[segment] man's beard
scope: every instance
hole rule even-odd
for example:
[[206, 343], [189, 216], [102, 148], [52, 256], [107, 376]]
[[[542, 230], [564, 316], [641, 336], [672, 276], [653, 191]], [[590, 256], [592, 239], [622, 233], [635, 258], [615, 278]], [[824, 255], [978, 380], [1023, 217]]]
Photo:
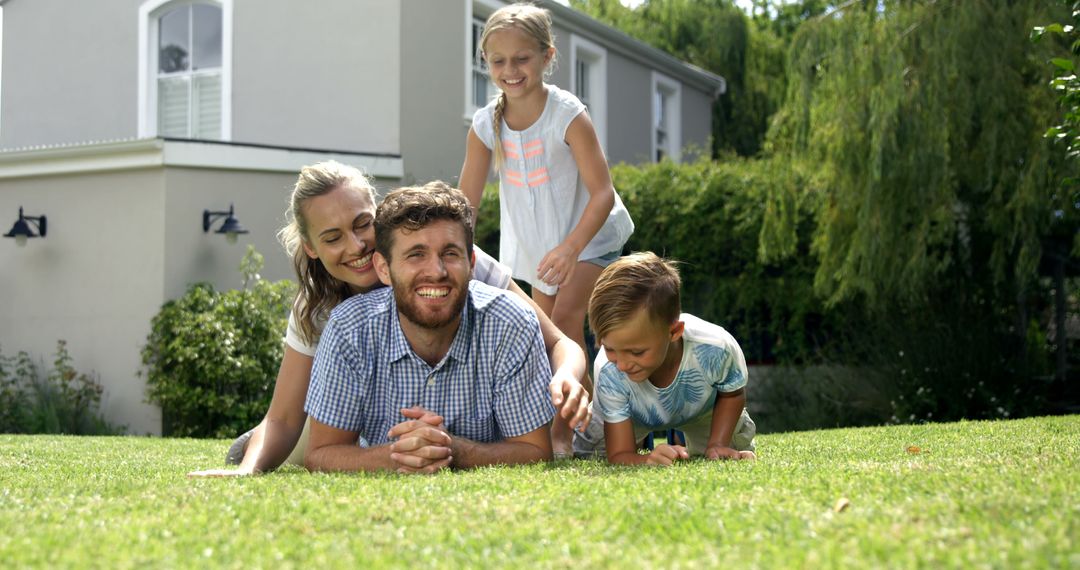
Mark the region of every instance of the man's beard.
[[423, 311], [418, 302], [417, 295], [412, 291], [413, 287], [401, 287], [391, 274], [393, 292], [397, 309], [403, 317], [413, 324], [426, 329], [439, 329], [451, 323], [460, 316], [467, 299], [467, 290], [456, 286], [455, 282], [448, 280], [439, 284], [452, 286], [449, 295], [457, 295], [446, 314], [441, 314], [430, 311]]

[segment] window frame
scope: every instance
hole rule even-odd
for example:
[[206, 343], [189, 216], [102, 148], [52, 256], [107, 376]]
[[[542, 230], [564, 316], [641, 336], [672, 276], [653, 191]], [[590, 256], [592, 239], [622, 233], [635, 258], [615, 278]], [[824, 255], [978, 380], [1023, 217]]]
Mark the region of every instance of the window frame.
[[584, 63], [589, 71], [589, 115], [592, 121], [602, 148], [607, 149], [607, 120], [608, 108], [607, 85], [607, 52], [605, 48], [576, 34], [570, 34], [570, 91], [577, 96], [579, 92], [578, 80], [578, 67], [580, 63]]
[[[222, 13], [221, 94], [220, 141], [230, 141], [232, 137], [231, 105], [232, 97], [232, 36], [233, 0], [144, 0], [139, 7], [138, 102], [138, 137], [143, 138], [158, 138], [158, 63], [159, 17], [176, 8], [198, 4], [210, 5], [220, 8]], [[193, 71], [189, 74], [193, 77], [199, 72]]]
[[[478, 42], [486, 20], [473, 16], [471, 20], [467, 44], [471, 48], [468, 59], [470, 72], [468, 76], [467, 97], [467, 108], [474, 112], [487, 104], [497, 93], [492, 92], [498, 90], [491, 81], [489, 75], [485, 69], [479, 53], [479, 46], [474, 46], [474, 40]], [[475, 87], [478, 74], [483, 77], [486, 88], [486, 96], [484, 105], [477, 105]]]
[[[677, 81], [653, 70], [651, 81], [650, 102], [651, 162], [658, 162], [658, 151], [664, 151], [667, 157], [676, 162], [681, 162], [681, 84]], [[658, 144], [658, 135], [660, 124], [657, 101], [662, 95], [668, 103], [664, 126], [668, 141], [665, 149]]]

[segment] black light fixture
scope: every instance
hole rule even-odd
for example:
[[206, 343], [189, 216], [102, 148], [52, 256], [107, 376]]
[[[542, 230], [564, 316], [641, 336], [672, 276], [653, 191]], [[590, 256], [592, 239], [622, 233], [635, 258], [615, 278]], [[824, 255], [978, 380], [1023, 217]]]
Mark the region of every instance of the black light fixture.
[[[25, 246], [27, 239], [46, 236], [47, 226], [46, 215], [36, 216], [24, 216], [23, 209], [20, 205], [18, 219], [8, 233], [4, 234], [4, 237], [15, 238], [18, 246]], [[37, 228], [38, 234], [31, 227], [31, 223]]]
[[234, 209], [231, 203], [228, 211], [214, 211], [204, 210], [203, 215], [203, 229], [204, 233], [208, 232], [213, 221], [221, 217], [226, 217], [221, 226], [215, 233], [225, 235], [228, 243], [236, 243], [238, 234], [245, 234], [250, 233], [238, 221], [234, 216]]

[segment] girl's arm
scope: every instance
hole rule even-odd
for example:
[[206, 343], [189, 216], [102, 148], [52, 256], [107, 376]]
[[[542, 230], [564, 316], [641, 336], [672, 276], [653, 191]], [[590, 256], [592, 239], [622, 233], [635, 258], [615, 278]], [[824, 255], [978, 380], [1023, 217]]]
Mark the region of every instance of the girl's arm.
[[568, 281], [582, 251], [603, 226], [615, 202], [615, 194], [607, 162], [590, 118], [586, 112], [581, 112], [571, 123], [566, 132], [566, 142], [569, 146], [589, 195], [589, 199], [581, 219], [562, 243], [545, 256], [537, 269], [539, 277], [550, 285], [562, 285]]
[[589, 420], [588, 413], [589, 395], [582, 383], [587, 367], [587, 358], [580, 346], [561, 331], [541, 309], [514, 281], [510, 280], [508, 290], [514, 293], [527, 302], [534, 310], [538, 319], [551, 366], [552, 376], [549, 386], [552, 402], [561, 417], [567, 421], [571, 430], [580, 424], [582, 429], [586, 428]]
[[621, 422], [604, 424], [607, 458], [610, 463], [626, 465], [639, 465], [644, 464], [662, 466], [669, 466], [676, 460], [689, 458], [685, 447], [676, 445], [660, 444], [648, 455], [642, 455], [638, 453], [631, 418]]
[[247, 447], [244, 458], [237, 469], [218, 469], [192, 472], [188, 476], [239, 476], [263, 473], [279, 467], [288, 457], [293, 450], [302, 432], [307, 417], [304, 407], [313, 362], [313, 358], [297, 351], [286, 345], [284, 357], [280, 366], [270, 407], [264, 419], [256, 429]]
[[465, 161], [458, 182], [459, 188], [469, 200], [473, 208], [475, 228], [476, 219], [491, 162], [491, 152], [483, 143], [470, 126], [467, 136]]

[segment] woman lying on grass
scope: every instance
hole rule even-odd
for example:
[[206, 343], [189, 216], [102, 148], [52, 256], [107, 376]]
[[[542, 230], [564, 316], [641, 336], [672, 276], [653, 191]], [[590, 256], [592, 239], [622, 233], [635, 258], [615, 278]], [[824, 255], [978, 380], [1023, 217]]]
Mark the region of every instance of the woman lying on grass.
[[[304, 408], [314, 357], [321, 332], [331, 310], [348, 297], [383, 286], [376, 274], [372, 261], [375, 248], [373, 222], [376, 211], [374, 189], [360, 170], [332, 161], [303, 167], [292, 194], [288, 216], [291, 221], [278, 234], [292, 260], [300, 285], [288, 325], [285, 352], [279, 371], [269, 410], [261, 423], [236, 441], [230, 449], [226, 462], [240, 465], [234, 469], [211, 469], [188, 473], [193, 477], [243, 476], [267, 472], [286, 462], [302, 465], [306, 448], [307, 418]], [[579, 381], [585, 375], [586, 359], [580, 347], [561, 332], [510, 278], [510, 271], [477, 248], [473, 278], [491, 285], [511, 290], [533, 306], [539, 319], [553, 374], [549, 385], [552, 401], [558, 411], [555, 421], [568, 423], [569, 428], [587, 425], [589, 397]], [[567, 455], [570, 451], [569, 441], [554, 441], [553, 448], [557, 454]]]

